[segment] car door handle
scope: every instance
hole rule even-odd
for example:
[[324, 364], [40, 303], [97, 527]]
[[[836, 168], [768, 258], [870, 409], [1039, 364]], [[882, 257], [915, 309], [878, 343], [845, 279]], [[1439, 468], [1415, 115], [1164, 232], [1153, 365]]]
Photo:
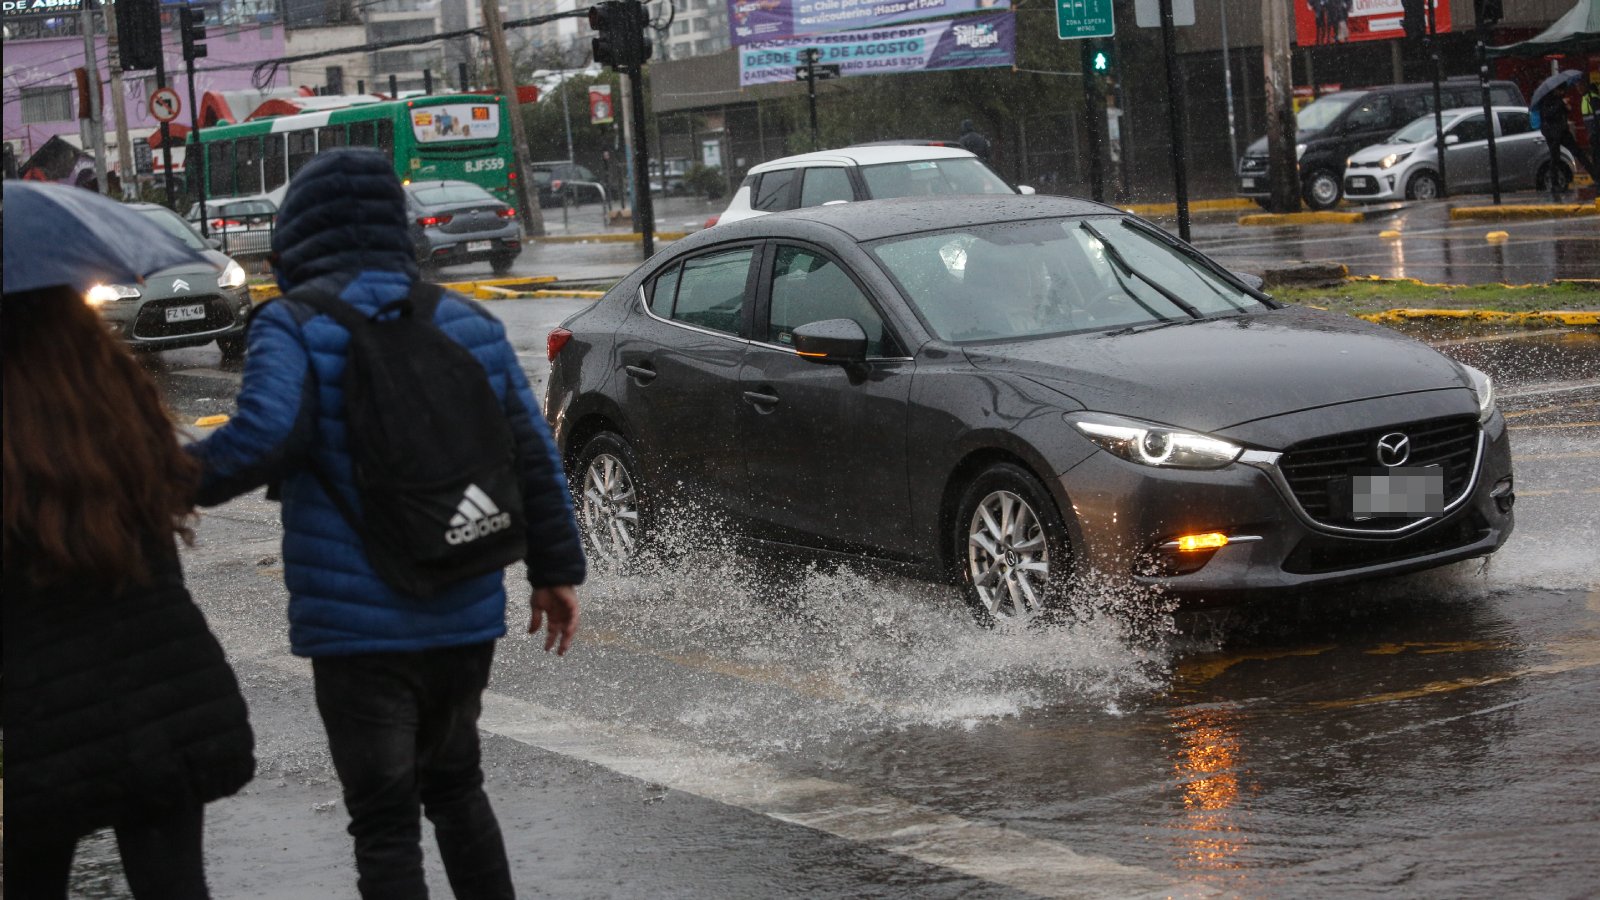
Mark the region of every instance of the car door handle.
[[776, 395], [757, 391], [746, 391], [742, 394], [745, 400], [758, 408], [766, 408], [762, 411], [770, 411], [770, 408], [780, 402], [780, 398]]
[[623, 368], [627, 374], [641, 384], [646, 384], [655, 379], [658, 374], [654, 369], [644, 366], [627, 365]]

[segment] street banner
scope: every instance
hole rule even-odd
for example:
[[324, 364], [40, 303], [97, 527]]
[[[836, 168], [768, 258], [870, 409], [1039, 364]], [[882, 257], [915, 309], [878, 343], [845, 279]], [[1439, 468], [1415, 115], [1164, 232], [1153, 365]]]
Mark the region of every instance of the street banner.
[[736, 46], [850, 29], [869, 29], [897, 23], [945, 17], [976, 11], [1010, 9], [1010, 0], [727, 0], [731, 44]]
[[591, 116], [591, 124], [611, 124], [614, 120], [614, 109], [611, 97], [611, 86], [607, 84], [594, 84], [589, 87], [589, 101]]
[[[1404, 9], [1401, 0], [1294, 0], [1296, 28], [1296, 44], [1301, 47], [1319, 46], [1362, 41], [1404, 38]], [[1442, 34], [1451, 31], [1451, 4], [1437, 0], [1423, 0], [1433, 4], [1437, 22], [1437, 31]]]
[[821, 51], [818, 65], [837, 66], [842, 77], [1015, 65], [1015, 19], [1009, 11], [964, 17], [959, 19], [923, 22], [885, 29], [847, 32], [749, 44], [739, 49], [740, 86], [796, 81], [796, 68], [805, 66], [801, 52], [814, 46]]

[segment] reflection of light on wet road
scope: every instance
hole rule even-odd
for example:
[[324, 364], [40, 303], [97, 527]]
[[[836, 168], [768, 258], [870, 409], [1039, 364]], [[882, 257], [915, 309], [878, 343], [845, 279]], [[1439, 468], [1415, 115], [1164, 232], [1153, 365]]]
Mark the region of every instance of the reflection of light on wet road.
[[1179, 844], [1185, 854], [1178, 867], [1233, 871], [1240, 869], [1239, 856], [1249, 841], [1236, 821], [1234, 807], [1240, 796], [1239, 772], [1241, 742], [1235, 721], [1238, 713], [1227, 707], [1174, 709], [1174, 727], [1179, 743], [1174, 775], [1183, 792], [1184, 816], [1174, 824], [1180, 831]]

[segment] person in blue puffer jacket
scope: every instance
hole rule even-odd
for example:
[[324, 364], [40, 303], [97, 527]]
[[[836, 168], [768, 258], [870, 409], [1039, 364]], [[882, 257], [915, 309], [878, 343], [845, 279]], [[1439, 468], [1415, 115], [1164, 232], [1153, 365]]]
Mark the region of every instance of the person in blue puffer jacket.
[[[312, 660], [316, 698], [351, 819], [361, 895], [386, 900], [426, 896], [420, 845], [420, 809], [432, 820], [449, 880], [457, 897], [512, 897], [513, 891], [501, 833], [482, 786], [477, 722], [496, 639], [505, 633], [506, 596], [501, 572], [463, 580], [428, 598], [404, 594], [384, 583], [367, 560], [361, 540], [321, 487], [312, 467], [354, 494], [341, 387], [348, 331], [301, 303], [269, 302], [252, 321], [236, 414], [210, 437], [189, 446], [205, 471], [198, 500], [212, 506], [267, 484], [276, 484], [284, 523], [283, 553], [292, 652]], [[302, 284], [331, 294], [367, 313], [408, 295], [418, 274], [408, 233], [403, 190], [388, 158], [370, 150], [337, 150], [318, 155], [295, 176], [285, 195], [273, 237], [275, 275], [285, 295]], [[530, 634], [550, 618], [546, 646], [564, 654], [578, 625], [575, 587], [586, 577], [584, 555], [559, 457], [502, 324], [474, 302], [448, 292], [438, 305], [434, 323], [479, 360], [506, 412], [516, 443], [528, 531], [527, 570], [533, 589]]]

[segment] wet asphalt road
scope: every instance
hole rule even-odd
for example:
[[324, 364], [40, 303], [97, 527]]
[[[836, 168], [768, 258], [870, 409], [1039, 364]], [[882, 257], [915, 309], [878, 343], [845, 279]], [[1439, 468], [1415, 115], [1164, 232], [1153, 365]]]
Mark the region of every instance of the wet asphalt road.
[[[1600, 453], [1600, 331], [1568, 329], [1534, 333], [1438, 331], [1425, 335], [1440, 348], [1495, 375], [1513, 432], [1519, 496], [1517, 533], [1497, 557], [1374, 585], [1276, 598], [1247, 607], [1150, 617], [1134, 598], [1101, 598], [1119, 612], [1067, 629], [983, 632], [971, 626], [950, 589], [825, 567], [769, 579], [747, 559], [714, 546], [651, 578], [596, 577], [584, 590], [584, 632], [571, 656], [557, 661], [519, 633], [526, 593], [513, 590], [512, 634], [501, 644], [484, 718], [487, 774], [523, 895], [565, 897], [1072, 897], [1245, 896], [1595, 897], [1600, 885]], [[355, 896], [344, 817], [311, 697], [308, 666], [287, 654], [275, 508], [254, 494], [206, 514], [186, 563], [191, 587], [240, 672], [258, 735], [259, 777], [243, 794], [210, 807], [207, 852], [217, 897], [319, 898]], [[237, 375], [208, 347], [149, 360], [183, 416], [226, 410]], [[579, 304], [562, 300], [496, 303], [532, 375], [542, 371], [544, 332]], [[80, 855], [81, 896], [122, 897], [111, 841], [97, 837]], [[431, 846], [427, 852], [437, 895], [449, 896]]]

